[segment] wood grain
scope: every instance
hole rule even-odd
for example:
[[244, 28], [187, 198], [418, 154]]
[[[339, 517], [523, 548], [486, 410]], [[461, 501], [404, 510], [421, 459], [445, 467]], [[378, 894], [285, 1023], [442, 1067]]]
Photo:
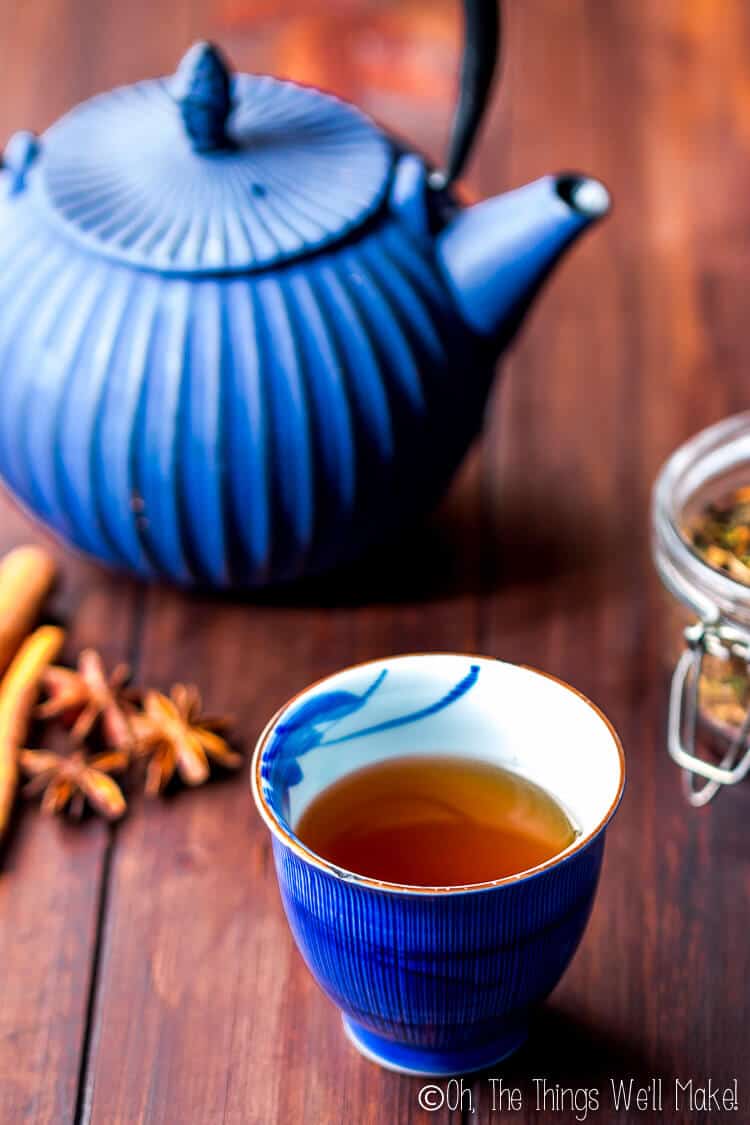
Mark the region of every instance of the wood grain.
[[[232, 710], [248, 751], [268, 716], [295, 690], [342, 665], [390, 653], [428, 649], [477, 651], [539, 666], [570, 680], [606, 710], [621, 731], [630, 762], [627, 798], [610, 835], [600, 895], [579, 955], [537, 1023], [528, 1047], [496, 1073], [523, 1090], [524, 1111], [494, 1114], [488, 1075], [469, 1084], [477, 1112], [420, 1112], [417, 1082], [382, 1072], [359, 1058], [342, 1038], [338, 1017], [300, 964], [279, 905], [268, 840], [251, 807], [245, 774], [160, 803], [139, 801], [112, 838], [95, 822], [78, 828], [46, 822], [27, 809], [16, 824], [0, 879], [0, 950], [6, 975], [0, 1019], [0, 1121], [239, 1125], [537, 1121], [534, 1076], [568, 1087], [600, 1087], [603, 1109], [589, 1119], [629, 1124], [649, 1117], [606, 1113], [610, 1077], [740, 1080], [741, 1112], [727, 1120], [750, 1119], [747, 1082], [750, 867], [746, 837], [747, 793], [736, 790], [701, 812], [687, 812], [663, 740], [671, 612], [652, 572], [649, 554], [648, 492], [658, 466], [680, 440], [725, 414], [747, 406], [748, 339], [744, 297], [750, 272], [750, 14], [741, 0], [712, 5], [674, 0], [539, 0], [509, 7], [503, 82], [470, 168], [471, 189], [487, 195], [556, 168], [578, 167], [602, 176], [615, 194], [615, 215], [571, 255], [540, 299], [489, 403], [485, 431], [440, 512], [401, 544], [332, 579], [245, 602], [137, 588], [61, 551], [66, 581], [55, 607], [72, 622], [68, 652], [94, 642], [112, 659], [131, 654], [143, 683], [195, 678], [211, 710]], [[458, 18], [453, 0], [336, 0], [319, 10], [295, 0], [169, 0], [159, 5], [40, 0], [36, 5], [7, 5], [0, 54], [2, 132], [45, 125], [77, 99], [116, 83], [170, 70], [191, 38], [211, 35], [225, 44], [237, 65], [312, 80], [353, 99], [439, 159], [448, 130]], [[2, 505], [0, 549], [34, 536], [23, 516]], [[683, 1112], [664, 1121], [712, 1122], [723, 1118]], [[577, 1117], [569, 1108], [546, 1118], [567, 1125]]]
[[[101, 906], [106, 884], [110, 838], [107, 827], [89, 820], [78, 827], [42, 818], [36, 808], [20, 800], [0, 862], [0, 959], [3, 965], [3, 985], [0, 1009], [0, 1122], [57, 1125], [75, 1120], [81, 1069], [85, 1058], [90, 1000], [95, 981], [95, 966]], [[41, 129], [91, 90], [89, 66], [81, 60], [80, 6], [61, 0], [38, 5], [2, 5], [4, 33], [0, 40], [0, 138], [21, 127]], [[100, 645], [108, 662], [132, 655], [141, 593], [135, 586], [53, 545], [61, 570], [60, 583], [50, 603], [50, 611], [69, 630], [64, 657], [70, 660], [83, 645]], [[50, 547], [50, 541], [5, 497], [0, 508], [0, 553], [21, 542], [38, 541]]]
[[[3, 849], [0, 874], [0, 958], [4, 967], [3, 998], [0, 1008], [0, 1121], [54, 1125], [74, 1119], [81, 1068], [87, 1035], [89, 1000], [94, 981], [100, 910], [107, 875], [110, 834], [104, 825], [90, 821], [75, 826], [43, 818], [35, 806], [20, 799]], [[54, 616], [73, 623], [69, 628], [64, 658], [70, 659], [84, 645], [99, 644], [109, 663], [131, 652], [138, 590], [127, 581], [115, 580], [90, 563], [74, 561], [57, 550], [65, 576], [49, 607]], [[0, 549], [30, 539], [27, 523], [4, 503]]]

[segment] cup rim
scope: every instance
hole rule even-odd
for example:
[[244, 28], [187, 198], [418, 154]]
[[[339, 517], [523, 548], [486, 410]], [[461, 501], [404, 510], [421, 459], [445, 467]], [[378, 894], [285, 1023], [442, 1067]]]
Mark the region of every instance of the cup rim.
[[[612, 723], [599, 707], [583, 693], [555, 675], [524, 664], [517, 664], [497, 658], [450, 651], [430, 651], [381, 657], [348, 665], [335, 672], [319, 678], [291, 696], [273, 715], [263, 729], [256, 743], [251, 761], [250, 777], [251, 791], [257, 809], [266, 826], [275, 837], [305, 862], [346, 883], [394, 894], [437, 896], [473, 893], [526, 882], [563, 863], [582, 851], [594, 841], [613, 817], [622, 799], [626, 780], [625, 757], [621, 741]], [[279, 719], [298, 699], [341, 673], [380, 664], [387, 660], [399, 660], [438, 656], [472, 660], [487, 664], [507, 664], [552, 681], [585, 703], [605, 724], [618, 755], [619, 775], [616, 793], [609, 807], [594, 827], [561, 852], [540, 864], [519, 873], [483, 882], [449, 886], [425, 886], [380, 880], [345, 869], [325, 859], [302, 842], [293, 831], [284, 825], [263, 795], [261, 783], [261, 763], [269, 738]]]

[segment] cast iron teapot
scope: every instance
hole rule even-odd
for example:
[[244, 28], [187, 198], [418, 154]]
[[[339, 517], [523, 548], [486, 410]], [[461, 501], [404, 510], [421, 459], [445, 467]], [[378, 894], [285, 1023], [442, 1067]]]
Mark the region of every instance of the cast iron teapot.
[[216, 47], [197, 43], [172, 77], [114, 90], [77, 106], [38, 139], [20, 132], [7, 144], [0, 180], [0, 363], [4, 377], [0, 419], [0, 474], [17, 498], [61, 537], [100, 559], [143, 575], [219, 587], [252, 587], [321, 571], [355, 555], [437, 499], [478, 429], [496, 358], [513, 334], [536, 290], [563, 250], [610, 205], [605, 187], [580, 175], [551, 176], [464, 210], [451, 192], [481, 118], [497, 56], [498, 18], [495, 0], [465, 0], [466, 38], [459, 100], [446, 170], [441, 174], [353, 107], [323, 92], [265, 76], [232, 75]]

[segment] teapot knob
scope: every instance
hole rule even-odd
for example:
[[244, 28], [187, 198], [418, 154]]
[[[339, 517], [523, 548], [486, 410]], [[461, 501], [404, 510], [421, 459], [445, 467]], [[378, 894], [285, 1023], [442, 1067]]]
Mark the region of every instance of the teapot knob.
[[231, 86], [232, 81], [228, 65], [219, 49], [213, 43], [199, 42], [193, 45], [183, 57], [171, 82], [171, 92], [179, 107], [183, 123], [194, 150], [203, 153], [229, 147], [230, 143], [226, 133], [226, 122], [232, 107]]
[[3, 155], [3, 166], [10, 174], [10, 194], [15, 194], [23, 189], [28, 171], [40, 151], [39, 141], [35, 134], [29, 131], [19, 131], [14, 134], [7, 143]]

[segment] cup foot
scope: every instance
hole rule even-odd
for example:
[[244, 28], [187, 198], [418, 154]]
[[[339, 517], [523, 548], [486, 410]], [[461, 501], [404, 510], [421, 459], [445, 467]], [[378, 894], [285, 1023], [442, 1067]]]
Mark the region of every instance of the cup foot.
[[527, 1027], [517, 1027], [491, 1042], [474, 1047], [455, 1050], [437, 1050], [395, 1042], [375, 1033], [342, 1015], [345, 1034], [352, 1043], [365, 1058], [389, 1070], [409, 1075], [428, 1077], [443, 1077], [481, 1070], [499, 1063], [515, 1052], [525, 1041], [528, 1035]]

